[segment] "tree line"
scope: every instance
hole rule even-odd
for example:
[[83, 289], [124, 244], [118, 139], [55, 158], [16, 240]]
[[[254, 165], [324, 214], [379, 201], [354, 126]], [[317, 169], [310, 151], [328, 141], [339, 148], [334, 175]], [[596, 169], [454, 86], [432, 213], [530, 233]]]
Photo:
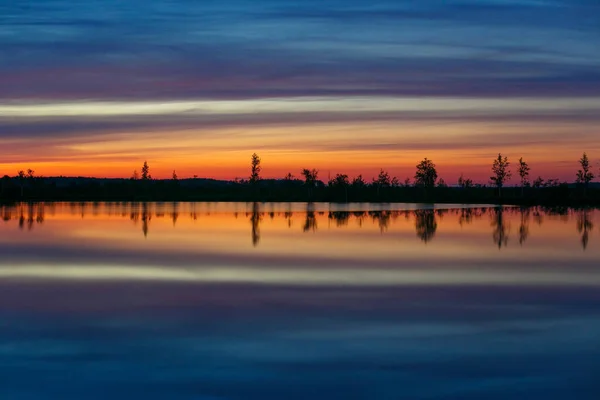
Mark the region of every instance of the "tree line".
[[483, 202], [529, 204], [553, 203], [562, 204], [600, 204], [600, 192], [596, 187], [591, 191], [590, 184], [595, 177], [586, 152], [579, 160], [579, 168], [574, 175], [576, 185], [570, 185], [557, 179], [530, 178], [530, 166], [522, 157], [518, 161], [515, 171], [519, 178], [519, 186], [508, 186], [507, 182], [513, 177], [510, 160], [500, 153], [492, 160], [489, 184], [479, 184], [461, 174], [456, 183], [450, 185], [438, 176], [437, 165], [426, 157], [416, 165], [414, 176], [401, 181], [382, 168], [377, 176], [368, 181], [361, 175], [350, 178], [348, 174], [338, 173], [324, 182], [319, 177], [320, 171], [313, 168], [302, 168], [297, 177], [290, 172], [280, 179], [262, 178], [262, 158], [256, 153], [252, 153], [248, 178], [220, 181], [212, 179], [199, 179], [196, 175], [191, 179], [180, 179], [176, 171], [172, 172], [171, 179], [153, 179], [148, 161], [144, 161], [140, 172], [136, 169], [129, 179], [73, 178], [45, 178], [35, 175], [34, 170], [19, 171], [15, 177], [3, 176], [0, 189], [0, 200], [174, 200], [285, 201], [389, 201], [430, 202]]

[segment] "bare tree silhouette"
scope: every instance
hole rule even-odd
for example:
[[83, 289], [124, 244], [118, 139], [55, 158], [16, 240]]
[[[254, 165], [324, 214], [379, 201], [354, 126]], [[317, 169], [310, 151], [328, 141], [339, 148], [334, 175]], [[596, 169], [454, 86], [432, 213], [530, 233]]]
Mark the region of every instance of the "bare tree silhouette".
[[499, 153], [497, 158], [493, 161], [492, 171], [494, 175], [489, 178], [493, 182], [498, 189], [499, 198], [501, 196], [501, 190], [507, 180], [511, 178], [512, 174], [509, 168], [510, 164], [507, 157], [502, 157], [501, 153]]
[[588, 155], [584, 152], [581, 159], [579, 161], [581, 168], [577, 173], [577, 178], [576, 180], [577, 184], [582, 185], [584, 189], [584, 196], [587, 195], [587, 189], [589, 185], [589, 181], [590, 183], [594, 177], [594, 174], [590, 170]]
[[524, 161], [522, 157], [519, 160], [519, 164], [518, 173], [520, 178], [521, 188], [521, 196], [525, 195], [524, 194], [524, 190], [525, 186], [529, 185], [529, 174], [530, 168], [528, 164]]

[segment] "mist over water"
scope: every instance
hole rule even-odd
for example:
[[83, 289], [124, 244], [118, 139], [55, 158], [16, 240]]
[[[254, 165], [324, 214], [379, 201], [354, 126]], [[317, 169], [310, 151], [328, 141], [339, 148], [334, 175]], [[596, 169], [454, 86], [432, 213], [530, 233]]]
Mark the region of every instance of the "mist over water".
[[600, 367], [600, 223], [598, 210], [404, 204], [146, 203], [49, 203], [0, 206], [0, 393], [3, 399], [40, 398], [80, 399], [131, 398], [162, 399], [301, 399], [310, 398], [369, 399], [535, 399], [598, 399]]

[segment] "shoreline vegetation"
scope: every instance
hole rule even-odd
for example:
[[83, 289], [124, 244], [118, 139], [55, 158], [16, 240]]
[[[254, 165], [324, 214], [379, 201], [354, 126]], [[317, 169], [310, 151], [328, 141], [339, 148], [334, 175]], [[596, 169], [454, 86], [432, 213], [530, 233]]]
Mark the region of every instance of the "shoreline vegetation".
[[461, 175], [456, 184], [450, 185], [438, 177], [435, 164], [426, 158], [417, 165], [414, 179], [407, 178], [402, 182], [382, 169], [377, 177], [368, 182], [360, 175], [351, 179], [345, 174], [337, 174], [325, 181], [319, 179], [319, 171], [315, 169], [303, 169], [298, 178], [291, 173], [280, 179], [261, 179], [261, 158], [256, 153], [252, 154], [249, 178], [230, 181], [200, 178], [179, 179], [174, 170], [171, 179], [153, 179], [150, 173], [150, 165], [145, 161], [140, 174], [136, 171], [128, 178], [38, 177], [33, 170], [21, 171], [14, 177], [6, 176], [0, 179], [0, 203], [23, 202], [82, 201], [201, 201], [280, 202], [319, 202], [424, 203], [491, 204], [533, 206], [537, 205], [558, 206], [600, 206], [600, 184], [592, 182], [594, 175], [591, 171], [588, 158], [585, 152], [579, 162], [580, 168], [574, 175], [577, 180], [573, 183], [561, 182], [556, 179], [545, 180], [540, 177], [530, 182], [528, 164], [521, 158], [518, 164], [519, 186], [507, 186], [506, 182], [511, 178], [510, 162], [500, 154], [493, 162], [489, 184], [475, 184], [472, 180]]

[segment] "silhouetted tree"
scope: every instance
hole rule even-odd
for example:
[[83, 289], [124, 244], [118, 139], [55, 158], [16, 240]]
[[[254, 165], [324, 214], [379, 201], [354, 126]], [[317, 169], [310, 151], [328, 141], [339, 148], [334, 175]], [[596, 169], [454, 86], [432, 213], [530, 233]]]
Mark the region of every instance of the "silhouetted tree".
[[380, 169], [380, 171], [377, 177], [373, 179], [373, 185], [375, 185], [377, 189], [377, 194], [379, 197], [381, 188], [388, 187], [391, 185], [391, 181], [390, 176], [388, 172], [383, 170], [384, 169]]
[[287, 181], [292, 181], [296, 178], [294, 176], [291, 172], [287, 172], [289, 173], [285, 175], [284, 180]]
[[251, 174], [249, 180], [250, 184], [257, 184], [260, 179], [260, 173], [262, 169], [261, 164], [261, 160], [257, 153], [253, 153], [251, 157]]
[[401, 184], [398, 178], [394, 176], [391, 181], [391, 187], [399, 187]]
[[133, 180], [139, 180], [139, 174], [137, 170], [134, 170], [130, 179]]
[[545, 185], [545, 181], [544, 180], [541, 176], [537, 176], [539, 177], [535, 179], [532, 186], [537, 189], [538, 189], [544, 186]]
[[146, 160], [144, 163], [141, 172], [141, 179], [145, 181], [150, 180], [151, 178], [150, 172], [150, 168]]
[[17, 177], [19, 182], [20, 187], [21, 197], [22, 199], [24, 192], [24, 186], [26, 175], [24, 171], [22, 170], [21, 169], [18, 173]]
[[403, 186], [406, 187], [410, 187], [411, 185], [411, 179], [407, 177], [408, 178], [405, 178]]
[[494, 175], [490, 177], [491, 181], [495, 184], [498, 189], [499, 196], [501, 197], [501, 190], [507, 180], [511, 178], [512, 174], [509, 168], [510, 164], [507, 157], [504, 157], [499, 153], [497, 158], [493, 161], [492, 171]]
[[434, 210], [416, 210], [415, 213], [416, 220], [415, 221], [415, 225], [417, 236], [425, 243], [427, 243], [433, 239], [437, 230], [437, 223], [435, 214]]
[[521, 196], [523, 196], [525, 186], [529, 184], [529, 174], [530, 168], [526, 162], [525, 161], [524, 162], [522, 156], [519, 160], [519, 164], [518, 173], [520, 178], [521, 188]]
[[442, 188], [446, 188], [449, 186], [444, 182], [446, 181], [442, 178], [440, 178], [438, 182], [437, 187]]
[[315, 169], [310, 170], [308, 169], [302, 169], [301, 174], [305, 180], [305, 186], [307, 187], [308, 193], [309, 198], [312, 197], [312, 192], [317, 182], [318, 176], [319, 171]]
[[425, 158], [416, 166], [415, 181], [415, 185], [425, 187], [425, 188], [434, 186], [436, 182], [438, 176], [435, 164], [429, 159]]
[[178, 176], [175, 170], [173, 170], [172, 175], [172, 180], [174, 181], [178, 181]]
[[363, 175], [359, 175], [353, 179], [352, 183], [352, 187], [359, 189], [366, 187], [366, 183], [362, 176]]
[[348, 177], [348, 175], [338, 173], [337, 175], [328, 182], [328, 184], [331, 188], [343, 190], [345, 195], [345, 199], [347, 202], [347, 191], [350, 184]]
[[586, 194], [587, 188], [589, 184], [594, 177], [593, 173], [590, 170], [588, 155], [584, 152], [582, 157], [579, 161], [581, 168], [577, 173], [577, 178], [576, 180], [577, 184], [582, 185], [584, 189], [584, 195]]
[[473, 187], [473, 182], [472, 180], [468, 178], [464, 178], [462, 172], [458, 180], [458, 185], [463, 188], [466, 189]]
[[349, 186], [349, 181], [348, 176], [349, 175], [337, 173], [334, 178], [330, 179], [328, 183], [329, 186], [334, 187], [343, 188]]

